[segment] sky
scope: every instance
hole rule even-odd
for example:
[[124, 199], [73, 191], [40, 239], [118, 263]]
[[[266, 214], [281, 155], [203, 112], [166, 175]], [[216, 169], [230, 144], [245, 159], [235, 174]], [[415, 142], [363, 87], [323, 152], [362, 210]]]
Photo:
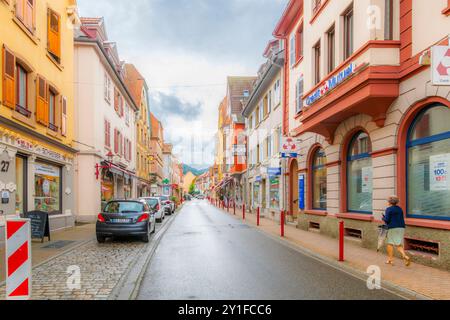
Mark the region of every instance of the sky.
[[79, 14], [83, 17], [104, 17], [109, 40], [117, 42], [120, 58], [128, 63], [133, 63], [146, 79], [150, 89], [150, 110], [163, 122], [165, 141], [174, 144], [174, 152], [182, 162], [198, 168], [206, 168], [214, 163], [214, 147], [218, 118], [218, 106], [226, 94], [226, 76], [254, 76], [264, 61], [262, 54], [267, 44], [272, 38], [272, 33], [289, 0], [99, 0], [78, 0]]

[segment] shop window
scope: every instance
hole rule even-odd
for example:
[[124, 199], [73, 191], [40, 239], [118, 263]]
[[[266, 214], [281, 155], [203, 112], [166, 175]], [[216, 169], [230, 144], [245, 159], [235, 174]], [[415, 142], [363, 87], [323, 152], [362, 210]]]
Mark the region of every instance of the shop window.
[[61, 168], [59, 167], [44, 163], [36, 162], [35, 167], [34, 179], [35, 185], [35, 195], [34, 199], [35, 203], [35, 210], [43, 211], [52, 214], [57, 214], [62, 212], [61, 207], [62, 185], [61, 172]]
[[276, 210], [280, 209], [280, 178], [277, 176], [273, 176], [275, 177], [270, 177], [270, 189], [269, 193], [270, 199], [270, 208], [272, 209], [276, 209]]
[[326, 169], [327, 160], [325, 152], [322, 148], [318, 148], [314, 154], [312, 166], [312, 208], [315, 210], [327, 210], [327, 167]]
[[348, 152], [347, 163], [347, 175], [348, 211], [352, 212], [372, 214], [372, 164], [371, 151], [372, 153], [370, 138], [365, 132], [358, 132], [351, 141]]
[[27, 203], [27, 160], [25, 157], [18, 155], [15, 160], [16, 164], [16, 184], [17, 188], [16, 190], [15, 205], [16, 213], [21, 214], [26, 213]]
[[450, 132], [449, 128], [450, 118], [450, 109], [442, 105], [435, 105], [428, 108], [418, 115], [410, 129], [407, 145], [407, 193], [408, 197], [407, 206], [407, 214], [412, 217], [445, 220], [450, 220], [450, 183], [449, 179], [450, 171]]

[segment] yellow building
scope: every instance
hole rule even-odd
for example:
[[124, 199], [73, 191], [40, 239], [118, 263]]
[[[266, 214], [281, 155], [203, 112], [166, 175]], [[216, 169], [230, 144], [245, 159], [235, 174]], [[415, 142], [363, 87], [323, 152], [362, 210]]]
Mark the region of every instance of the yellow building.
[[0, 205], [0, 212], [6, 215], [23, 214], [34, 209], [51, 213], [50, 226], [53, 230], [73, 226], [74, 198], [73, 182], [74, 170], [73, 161], [76, 151], [73, 147], [73, 82], [74, 26], [79, 21], [76, 8], [76, 1], [64, 0], [31, 1], [26, 0], [1, 0], [0, 5], [0, 19], [2, 26], [0, 34], [1, 59], [0, 70], [1, 78], [0, 97], [0, 193], [3, 199]]
[[133, 64], [125, 64], [125, 82], [136, 104], [139, 108], [139, 116], [136, 123], [136, 155], [137, 175], [139, 179], [137, 185], [137, 194], [139, 197], [151, 195], [151, 180], [150, 182], [151, 164], [153, 158], [150, 152], [151, 144], [151, 128], [150, 109], [148, 95], [148, 86], [143, 76], [139, 72]]

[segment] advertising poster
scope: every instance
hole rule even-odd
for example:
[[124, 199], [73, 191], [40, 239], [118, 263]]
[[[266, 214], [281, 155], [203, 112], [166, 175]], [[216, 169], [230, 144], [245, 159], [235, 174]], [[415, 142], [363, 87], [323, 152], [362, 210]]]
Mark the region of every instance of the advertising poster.
[[361, 169], [362, 175], [361, 184], [362, 182], [362, 188], [361, 186], [362, 193], [370, 193], [372, 190], [372, 168], [370, 167], [365, 167]]
[[300, 175], [299, 178], [299, 209], [301, 210], [305, 209], [305, 177], [304, 175]]
[[448, 176], [450, 168], [449, 169], [450, 159], [450, 154], [444, 154], [440, 155], [430, 156], [430, 191], [445, 191], [450, 190], [450, 185], [448, 181]]

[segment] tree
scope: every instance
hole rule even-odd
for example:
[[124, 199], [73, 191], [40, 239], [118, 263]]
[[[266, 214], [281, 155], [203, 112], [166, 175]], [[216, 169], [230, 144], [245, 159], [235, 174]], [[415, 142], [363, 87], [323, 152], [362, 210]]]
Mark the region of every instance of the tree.
[[194, 195], [196, 190], [195, 185], [196, 184], [192, 183], [189, 188], [189, 193], [190, 195]]

